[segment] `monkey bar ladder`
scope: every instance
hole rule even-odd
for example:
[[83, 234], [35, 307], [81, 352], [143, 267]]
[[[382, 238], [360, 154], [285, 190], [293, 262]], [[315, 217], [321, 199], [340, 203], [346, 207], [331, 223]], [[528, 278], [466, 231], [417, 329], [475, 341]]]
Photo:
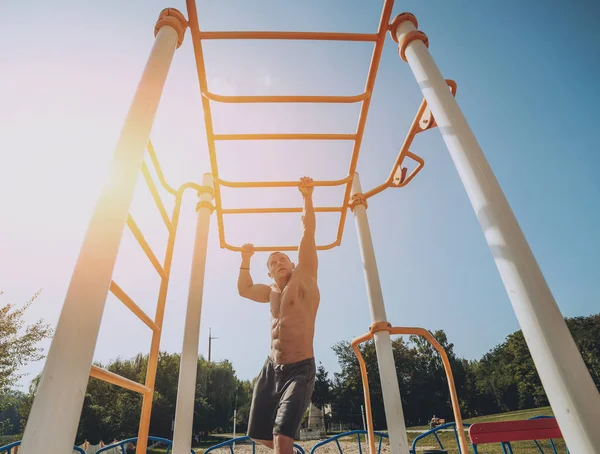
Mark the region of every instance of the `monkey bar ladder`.
[[[353, 145], [347, 177], [335, 180], [314, 181], [314, 186], [345, 186], [343, 202], [341, 206], [315, 208], [315, 213], [340, 213], [336, 238], [326, 244], [317, 245], [318, 250], [325, 250], [333, 248], [341, 244], [347, 211], [351, 204], [351, 190], [358, 159], [376, 76], [393, 6], [393, 0], [385, 0], [377, 33], [337, 33], [265, 31], [200, 31], [195, 1], [187, 0], [187, 6], [202, 102], [211, 170], [214, 181], [214, 191], [220, 246], [233, 251], [241, 251], [241, 246], [227, 243], [224, 225], [224, 215], [275, 213], [302, 213], [301, 207], [277, 208], [225, 208], [221, 200], [221, 187], [240, 188], [278, 188], [298, 186], [299, 181], [279, 181], [259, 182], [227, 181], [219, 177], [219, 171], [216, 144], [223, 141], [261, 141], [266, 140], [291, 141], [304, 140], [327, 141], [350, 141]], [[204, 40], [300, 40], [366, 42], [374, 43], [373, 50], [364, 92], [348, 96], [226, 96], [209, 92], [202, 46]], [[287, 103], [338, 104], [361, 103], [357, 129], [353, 134], [300, 134], [296, 133], [274, 134], [215, 134], [211, 112], [211, 102], [239, 104], [256, 103]], [[401, 171], [393, 170], [393, 176], [372, 195], [390, 186], [404, 186], [420, 170], [423, 164], [422, 159], [409, 152], [407, 143], [404, 151], [395, 164], [395, 169], [402, 169], [403, 160], [407, 157], [417, 160], [418, 166], [410, 178], [402, 178]], [[255, 245], [255, 251], [297, 251], [298, 245]]]
[[[346, 186], [342, 206], [314, 208], [316, 213], [340, 213], [336, 239], [326, 244], [317, 244], [317, 250], [331, 249], [341, 244], [347, 210], [356, 208], [357, 226], [361, 235], [369, 235], [365, 209], [367, 199], [389, 187], [401, 187], [409, 183], [425, 164], [421, 158], [410, 152], [409, 147], [417, 133], [433, 127], [435, 123], [423, 102], [412, 125], [388, 179], [381, 185], [362, 195], [356, 168], [378, 67], [388, 30], [394, 0], [385, 0], [377, 32], [373, 34], [345, 33], [261, 32], [248, 31], [238, 32], [200, 31], [195, 1], [187, 0], [187, 6], [203, 109], [214, 191], [220, 246], [233, 251], [241, 251], [241, 246], [227, 243], [223, 219], [224, 215], [270, 213], [300, 213], [303, 209], [298, 207], [278, 208], [225, 208], [221, 200], [221, 187], [240, 188], [278, 188], [298, 186], [299, 181], [272, 181], [268, 182], [226, 181], [219, 177], [216, 143], [220, 141], [303, 140], [345, 140], [354, 143], [347, 176], [339, 180], [314, 181], [314, 186]], [[209, 92], [202, 45], [205, 40], [243, 40], [308, 40], [370, 42], [374, 45], [364, 93], [348, 96], [226, 96]], [[248, 103], [361, 103], [357, 129], [354, 134], [300, 134], [296, 133], [274, 134], [215, 134], [211, 112], [211, 102], [243, 104]], [[375, 334], [379, 365], [382, 372], [382, 384], [391, 445], [393, 454], [408, 453], [409, 449], [405, 427], [389, 332]], [[180, 419], [176, 418], [174, 434], [174, 454], [187, 452], [189, 445], [192, 411], [187, 411], [187, 418]], [[370, 238], [361, 238], [361, 249], [364, 254], [373, 256], [366, 272], [367, 288], [381, 296], [380, 286]], [[369, 294], [374, 321], [385, 321], [385, 312], [382, 299]], [[298, 245], [262, 245], [255, 247], [255, 251], [297, 251]], [[417, 165], [410, 175], [404, 165], [406, 157], [412, 159]], [[188, 429], [181, 429], [180, 424], [185, 424]], [[190, 390], [189, 400], [193, 397]]]

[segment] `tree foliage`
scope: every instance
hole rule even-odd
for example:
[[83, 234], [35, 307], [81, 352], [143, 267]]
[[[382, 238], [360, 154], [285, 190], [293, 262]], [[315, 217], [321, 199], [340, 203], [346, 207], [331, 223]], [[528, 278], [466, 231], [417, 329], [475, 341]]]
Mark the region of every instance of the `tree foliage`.
[[24, 316], [26, 312], [42, 292], [38, 291], [26, 304], [19, 308], [10, 303], [0, 306], [0, 393], [6, 392], [24, 375], [18, 372], [20, 368], [29, 363], [39, 360], [43, 357], [39, 342], [51, 335], [51, 328], [41, 320], [26, 326]]
[[[201, 436], [214, 432], [231, 430], [236, 391], [238, 396], [238, 413], [237, 424], [238, 430], [246, 430], [252, 389], [249, 382], [239, 381], [232, 366], [228, 361], [209, 363], [201, 356], [198, 361], [194, 414], [193, 433]], [[138, 430], [142, 399], [140, 394], [91, 378], [88, 384], [77, 434], [77, 444], [87, 440], [93, 444], [135, 436]], [[172, 425], [175, 414], [179, 373], [180, 355], [161, 352], [159, 358], [153, 400], [150, 430], [151, 435], [172, 439]], [[98, 366], [142, 384], [145, 380], [148, 356], [139, 355], [129, 360], [118, 359], [106, 365], [98, 364]]]
[[[440, 330], [432, 333], [447, 354], [451, 365], [463, 418], [548, 405], [548, 401], [522, 333], [518, 331], [508, 335], [504, 341], [476, 361], [468, 361], [457, 356], [445, 333]], [[425, 340], [417, 336], [393, 338], [392, 347], [405, 419], [408, 426], [426, 424], [434, 414], [449, 421], [453, 420], [448, 383], [441, 359], [436, 350]], [[196, 435], [203, 436], [211, 432], [230, 432], [233, 427], [233, 411], [237, 404], [236, 433], [246, 432], [254, 382], [238, 380], [230, 362], [210, 363], [200, 356], [198, 363], [193, 430]], [[91, 378], [87, 390], [77, 434], [77, 444], [87, 440], [93, 443], [136, 436], [138, 430], [141, 401], [141, 395]], [[331, 403], [333, 421], [355, 428], [362, 428], [361, 406], [364, 402], [363, 387], [358, 360], [349, 342], [339, 342], [332, 347], [341, 368], [331, 379], [321, 363], [317, 369], [312, 402], [320, 408]], [[180, 355], [161, 353], [159, 358], [150, 429], [151, 435], [172, 438], [172, 424], [175, 413]], [[600, 314], [567, 319], [568, 326], [595, 383], [600, 389]], [[379, 430], [387, 429], [375, 345], [371, 340], [359, 346], [367, 368], [374, 426]], [[5, 392], [3, 402], [9, 403], [1, 409], [0, 419], [5, 420], [5, 429], [22, 430], [38, 383], [37, 379], [32, 382], [28, 396]], [[139, 355], [130, 359], [117, 359], [101, 367], [140, 383], [146, 380], [147, 356]], [[19, 424], [17, 414], [22, 416]]]
[[[443, 331], [435, 331], [433, 335], [447, 353], [451, 365], [463, 418], [467, 417], [546, 406], [548, 401], [521, 330], [510, 334], [503, 343], [495, 347], [477, 361], [470, 361], [457, 357], [451, 344]], [[437, 352], [425, 339], [411, 335], [407, 339], [400, 337], [391, 341], [404, 413], [407, 425], [425, 425], [434, 414], [449, 421], [454, 419], [451, 404], [448, 383], [441, 359]], [[338, 358], [341, 371], [334, 376], [332, 391], [333, 421], [349, 424], [355, 428], [362, 427], [360, 407], [364, 401], [359, 363], [349, 342], [341, 342], [332, 347]], [[600, 389], [600, 314], [590, 316], [565, 319], [569, 328], [596, 385]], [[359, 346], [367, 368], [374, 426], [382, 430], [386, 427], [385, 415], [375, 345], [370, 341]]]

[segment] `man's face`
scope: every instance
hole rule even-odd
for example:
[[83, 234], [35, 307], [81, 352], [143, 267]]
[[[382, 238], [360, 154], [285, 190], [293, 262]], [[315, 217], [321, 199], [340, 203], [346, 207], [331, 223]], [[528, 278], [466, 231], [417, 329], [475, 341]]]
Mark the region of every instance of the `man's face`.
[[274, 279], [279, 278], [290, 276], [294, 268], [293, 264], [287, 255], [278, 252], [271, 254], [268, 260], [267, 264], [269, 272], [269, 276]]

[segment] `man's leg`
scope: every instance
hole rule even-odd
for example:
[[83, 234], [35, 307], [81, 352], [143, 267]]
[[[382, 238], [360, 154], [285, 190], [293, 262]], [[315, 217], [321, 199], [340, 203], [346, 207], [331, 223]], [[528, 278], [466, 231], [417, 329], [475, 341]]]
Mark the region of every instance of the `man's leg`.
[[285, 435], [279, 434], [274, 434], [274, 446], [275, 454], [294, 454], [294, 446], [293, 448], [294, 439]]
[[297, 370], [291, 372], [292, 376], [286, 384], [277, 412], [273, 431], [275, 450], [275, 454], [294, 454], [294, 449], [293, 444], [294, 440], [298, 438], [300, 425], [306, 410], [310, 402], [314, 390], [315, 372], [314, 361], [300, 363]]
[[272, 449], [274, 448], [273, 438], [273, 427], [277, 405], [275, 374], [272, 364], [268, 358], [257, 379], [254, 389], [249, 416], [247, 435], [254, 441]]
[[251, 438], [256, 443], [262, 444], [263, 445], [271, 449], [274, 449], [274, 441], [272, 440], [263, 440]]

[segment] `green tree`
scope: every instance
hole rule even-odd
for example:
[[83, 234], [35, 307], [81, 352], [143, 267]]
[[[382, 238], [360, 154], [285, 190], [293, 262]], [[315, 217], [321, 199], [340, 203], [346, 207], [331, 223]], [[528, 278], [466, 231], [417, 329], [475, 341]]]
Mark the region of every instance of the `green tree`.
[[327, 428], [327, 423], [325, 413], [325, 406], [331, 402], [331, 393], [332, 383], [328, 376], [328, 373], [325, 369], [321, 362], [316, 372], [314, 389], [311, 398], [312, 403], [322, 411], [324, 424]]
[[[253, 386], [247, 381], [239, 381], [231, 364], [227, 361], [209, 364], [204, 358], [199, 357], [195, 401], [193, 430], [197, 435], [231, 430], [236, 391], [238, 396], [238, 421], [237, 425], [239, 432], [246, 429]], [[75, 442], [79, 444], [86, 440], [95, 445], [101, 440], [108, 444], [116, 439], [122, 439], [136, 436], [138, 431], [142, 399], [140, 394], [115, 386], [91, 377], [87, 387]], [[149, 434], [171, 439], [172, 435], [172, 424], [175, 414], [179, 373], [180, 355], [161, 352], [159, 356]], [[140, 355], [130, 359], [116, 359], [105, 365], [96, 362], [96, 365], [136, 382], [144, 383], [146, 375], [148, 355]], [[22, 406], [22, 419], [26, 422], [39, 380], [39, 375], [32, 383], [26, 400]]]
[[328, 376], [328, 372], [325, 370], [324, 366], [320, 363], [315, 376], [315, 383], [313, 393], [311, 399], [312, 403], [318, 407], [318, 408], [323, 409], [326, 404], [330, 403], [330, 392], [332, 384]]
[[41, 289], [23, 306], [19, 308], [10, 303], [0, 306], [0, 393], [4, 393], [24, 375], [18, 369], [31, 362], [37, 361], [43, 358], [42, 349], [38, 343], [52, 335], [52, 329], [41, 320], [26, 326], [24, 319], [25, 313], [41, 293]]

